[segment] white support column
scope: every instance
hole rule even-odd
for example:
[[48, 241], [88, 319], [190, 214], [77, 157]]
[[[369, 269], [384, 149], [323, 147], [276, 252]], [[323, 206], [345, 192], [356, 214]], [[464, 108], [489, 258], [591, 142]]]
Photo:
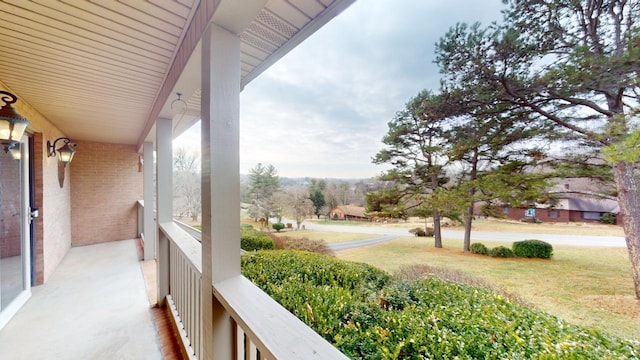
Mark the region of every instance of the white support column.
[[204, 33], [202, 41], [202, 96], [201, 100], [202, 164], [202, 210], [203, 214], [202, 237], [203, 296], [202, 300], [203, 312], [203, 359], [231, 359], [233, 354], [232, 343], [231, 319], [220, 303], [212, 297], [211, 284], [240, 275], [240, 247], [239, 130], [240, 58], [240, 37], [212, 23]]
[[[173, 221], [173, 180], [172, 135], [172, 123], [171, 119], [163, 119], [156, 119], [156, 186], [157, 224], [160, 224]], [[165, 298], [169, 293], [169, 240], [158, 232], [156, 236], [158, 240], [157, 249], [158, 304], [164, 304]]]
[[149, 142], [145, 142], [143, 145], [143, 177], [144, 191], [143, 195], [144, 203], [144, 214], [143, 231], [142, 229], [144, 244], [144, 260], [156, 259], [156, 233], [157, 231], [155, 219], [155, 197], [154, 172], [155, 166], [153, 152], [153, 143]]

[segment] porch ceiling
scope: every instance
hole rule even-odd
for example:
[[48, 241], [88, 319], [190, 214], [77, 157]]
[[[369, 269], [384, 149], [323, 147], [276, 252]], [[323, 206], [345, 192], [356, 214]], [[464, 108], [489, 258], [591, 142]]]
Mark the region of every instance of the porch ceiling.
[[[200, 69], [198, 51], [194, 52], [193, 58], [176, 84], [164, 85], [165, 78], [201, 0], [0, 0], [0, 79], [23, 101], [27, 102], [72, 139], [135, 145], [147, 135], [149, 115], [156, 102], [163, 102], [160, 117], [177, 117], [176, 110], [169, 105], [176, 98], [160, 99], [158, 95], [163, 86], [172, 86], [175, 92], [182, 92], [188, 103], [188, 112], [180, 114], [181, 128], [199, 119], [200, 103], [199, 75]], [[245, 85], [355, 0], [269, 0], [250, 25], [240, 33], [241, 43], [241, 85]]]

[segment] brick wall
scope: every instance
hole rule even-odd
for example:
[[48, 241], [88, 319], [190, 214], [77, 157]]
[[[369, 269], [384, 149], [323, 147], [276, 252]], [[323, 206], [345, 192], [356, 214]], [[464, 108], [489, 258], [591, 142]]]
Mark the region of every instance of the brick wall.
[[[568, 210], [556, 209], [552, 210], [546, 209], [536, 209], [536, 218], [541, 220], [543, 222], [570, 222], [570, 213]], [[514, 220], [519, 220], [525, 218], [525, 208], [510, 208], [509, 207], [507, 217]], [[558, 217], [551, 217], [553, 211]]]
[[78, 146], [73, 162], [69, 165], [70, 175], [72, 227], [72, 245], [77, 246], [133, 238], [137, 237], [137, 214], [136, 201], [143, 198], [143, 173], [139, 171], [138, 160], [138, 155], [134, 146], [77, 141]]

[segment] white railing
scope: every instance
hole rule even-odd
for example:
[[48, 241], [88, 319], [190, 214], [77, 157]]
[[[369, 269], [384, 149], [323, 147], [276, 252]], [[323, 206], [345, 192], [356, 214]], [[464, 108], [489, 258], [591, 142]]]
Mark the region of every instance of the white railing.
[[166, 304], [170, 309], [173, 315], [185, 349], [188, 355], [200, 360], [201, 346], [201, 322], [201, 246], [199, 242], [181, 229], [175, 223], [161, 224], [161, 241], [167, 240], [169, 249], [168, 256], [168, 268], [169, 292], [166, 298]]
[[[283, 359], [347, 359], [344, 355], [310, 328], [243, 276], [239, 276], [214, 284], [211, 290], [216, 299], [230, 316], [233, 322], [230, 336], [234, 341], [233, 349], [225, 349], [224, 353], [232, 353], [234, 359], [276, 360]], [[199, 359], [202, 350], [201, 277], [201, 244], [186, 232], [176, 222], [160, 224], [160, 247], [159, 266], [169, 266], [167, 302], [171, 308], [185, 347], [190, 357]], [[166, 265], [162, 255], [163, 241], [168, 242]], [[216, 344], [216, 346], [228, 346], [232, 344]], [[214, 353], [218, 353], [217, 349], [213, 348]], [[163, 277], [159, 275], [160, 282]]]

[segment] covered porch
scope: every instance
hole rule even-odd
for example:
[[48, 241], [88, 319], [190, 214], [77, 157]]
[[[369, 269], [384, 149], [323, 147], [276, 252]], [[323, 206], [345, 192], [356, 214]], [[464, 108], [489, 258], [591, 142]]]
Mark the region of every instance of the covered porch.
[[[0, 3], [0, 51], [0, 91], [15, 95], [17, 101], [8, 105], [29, 122], [24, 135], [0, 139], [7, 151], [0, 153], [0, 184], [15, 210], [5, 216], [20, 242], [11, 255], [22, 258], [22, 294], [0, 307], [0, 358], [11, 358], [18, 345], [36, 358], [75, 358], [92, 358], [96, 349], [95, 358], [161, 358], [149, 319], [149, 304], [136, 275], [125, 275], [134, 268], [129, 262], [113, 267], [120, 260], [132, 260], [131, 239], [142, 238], [144, 259], [156, 262], [158, 305], [170, 309], [186, 353], [191, 359], [339, 359], [345, 356], [243, 277], [240, 273], [239, 208], [239, 95], [243, 87], [351, 4], [355, 0], [270, 0], [250, 1], [220, 0], [90, 1], [40, 1]], [[198, 121], [202, 123], [202, 234], [200, 242], [173, 222], [172, 139]], [[77, 144], [73, 160], [69, 165], [56, 156], [61, 143]], [[63, 346], [49, 349], [44, 339], [53, 340]], [[46, 319], [48, 331], [37, 326]], [[105, 298], [115, 302], [100, 306]], [[115, 326], [105, 334], [105, 324]]]
[[32, 297], [0, 333], [0, 353], [6, 359], [126, 359], [161, 359], [160, 340], [153, 322], [150, 304], [142, 274], [136, 248], [136, 240], [123, 240], [73, 248], [69, 251], [47, 283], [32, 289]]

